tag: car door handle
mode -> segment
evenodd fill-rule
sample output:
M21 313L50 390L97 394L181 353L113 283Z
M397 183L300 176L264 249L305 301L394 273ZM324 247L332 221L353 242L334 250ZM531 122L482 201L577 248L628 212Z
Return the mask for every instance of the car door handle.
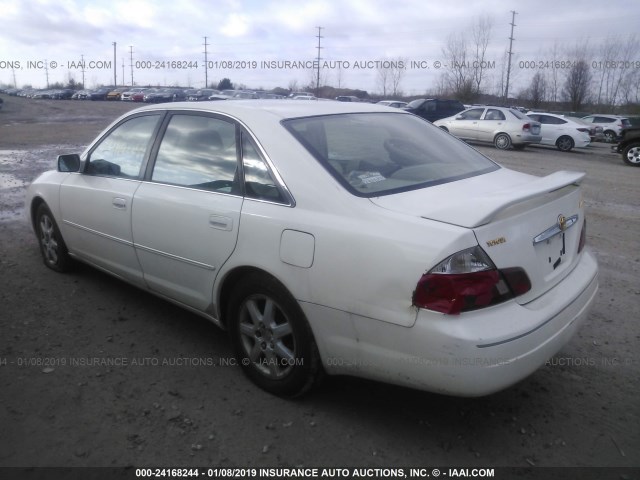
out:
M222 230L227 231L231 231L233 228L233 219L225 216L217 215L210 215L209 220L209 226L213 228Z
M126 209L126 200L122 198L118 197L114 197L112 200L112 204L115 208L122 209Z

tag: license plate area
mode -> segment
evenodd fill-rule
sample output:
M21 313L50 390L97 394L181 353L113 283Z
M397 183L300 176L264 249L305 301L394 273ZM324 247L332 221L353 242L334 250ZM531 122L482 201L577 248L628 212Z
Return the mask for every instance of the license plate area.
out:
M544 270L550 273L559 268L565 260L567 253L566 236L565 232L561 232L539 243L535 246L537 256L545 266Z

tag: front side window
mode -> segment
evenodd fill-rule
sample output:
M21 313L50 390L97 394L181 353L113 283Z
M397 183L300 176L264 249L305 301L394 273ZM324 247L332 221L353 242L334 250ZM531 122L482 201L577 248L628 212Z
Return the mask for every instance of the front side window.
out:
M286 120L282 123L293 135L347 190L358 196L371 197L432 186L486 173L500 168L490 160L440 129L414 116L400 113L362 113L320 116Z
M140 170L151 142L160 114L154 114L135 117L122 123L108 134L90 154L85 172L92 175L113 176L127 178L139 178Z
M468 120L476 120L480 119L484 111L484 108L477 108L475 109L471 109L460 113L459 117L461 117L461 119Z
M235 131L235 124L217 118L185 114L176 114L171 117L160 145L151 177L151 181L226 193L239 193Z

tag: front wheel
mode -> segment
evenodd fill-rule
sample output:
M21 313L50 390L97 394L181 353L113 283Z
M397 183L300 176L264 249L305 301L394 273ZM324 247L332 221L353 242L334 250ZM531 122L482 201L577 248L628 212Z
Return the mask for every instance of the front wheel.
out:
M73 261L69 255L68 251L54 218L46 204L42 203L36 210L35 223L35 228L44 264L48 267L59 272L64 272L70 270Z
M511 145L511 139L509 135L505 133L500 133L494 137L494 144L497 149L504 150L508 149Z
M311 330L303 313L297 302L279 281L266 275L252 274L241 281L234 290L231 296L227 313L229 331L238 360L244 372L253 382L266 391L279 396L292 397L301 395L310 389L320 376L322 370L318 351Z
M616 134L614 131L608 130L610 131L605 131L604 134L605 141L608 143L614 143L616 139Z
M568 152L572 150L574 146L574 143L573 139L569 136L562 136L556 140L556 145L559 150L564 152Z
M625 163L632 166L640 166L640 143L634 143L625 147L622 153L622 156Z

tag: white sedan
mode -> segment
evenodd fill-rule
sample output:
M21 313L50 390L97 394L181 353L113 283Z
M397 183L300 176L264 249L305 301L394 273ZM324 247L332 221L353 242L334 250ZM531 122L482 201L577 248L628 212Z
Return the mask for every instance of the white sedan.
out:
M467 109L452 116L435 121L435 125L449 132L457 137L468 141L493 143L496 148L503 150L512 148L519 150L524 149L527 145L540 143L541 139L540 128L540 123L532 120L515 108L510 108L491 106L475 106Z
M581 189L582 173L560 171L541 178L505 169L428 122L406 112L363 103L242 100L231 102L185 102L142 107L116 120L81 154L60 155L57 170L44 173L29 186L26 203L46 267L65 272L79 259L198 314L228 330L243 371L259 386L277 395L294 396L307 391L323 373L353 375L451 395L480 396L506 388L531 374L562 348L584 321L598 288L596 261L585 247L585 219Z
M528 112L527 116L533 120L541 123L541 131L542 139L540 143L544 145L556 146L560 150L564 152L571 151L574 147L581 148L587 147L591 142L591 138L589 132L589 127L583 123L579 123L575 121L560 115L548 113Z

